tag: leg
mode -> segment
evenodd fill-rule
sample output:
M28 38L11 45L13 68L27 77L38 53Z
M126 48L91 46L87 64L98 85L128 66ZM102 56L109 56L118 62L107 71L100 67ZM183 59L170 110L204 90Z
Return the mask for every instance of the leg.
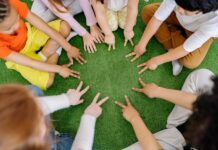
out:
M212 38L210 39L201 46L203 47L201 47L184 57L179 60L180 63L186 67L190 69L193 69L197 67L201 64L205 57L210 47L213 42L213 39Z
M181 27L178 21L174 12L162 23L162 24L156 33L155 36L160 43L163 44L164 48L168 50L176 47L184 43L185 39L181 31ZM142 13L142 18L145 24L148 24L149 20L153 17L157 9L159 8L160 4L161 3L154 3L156 4L151 4L144 7Z
M195 71L188 76L182 88L182 91L188 92L199 95L206 92L210 92L213 86L213 84L211 80L211 77L215 75L210 71L206 69L201 69ZM177 127L177 126L182 124L187 121L187 120L192 113L191 111L182 107L176 105L173 109L169 116L168 115L167 126L165 127L170 128Z
M118 18L117 13L113 11L108 9L109 8L105 8L106 10L106 15L108 19L108 23L112 31L116 31L118 28Z
M51 56L51 55L55 53L60 46L57 42L52 39L49 39L41 51L42 54L47 58ZM62 21L60 25L59 33L64 37L67 38L70 33L71 29L69 25L64 21Z
M125 27L127 16L127 7L124 7L123 9L118 12L118 23L120 28L122 29L126 28Z

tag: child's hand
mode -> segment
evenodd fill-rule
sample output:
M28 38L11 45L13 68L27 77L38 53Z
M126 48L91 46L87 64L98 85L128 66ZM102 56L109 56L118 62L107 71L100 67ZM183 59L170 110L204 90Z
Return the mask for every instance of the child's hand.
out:
M80 73L71 69L67 68L69 67L73 64L71 63L66 65L60 66L59 72L58 70L59 75L63 77L63 78L67 78L71 76L79 79L80 77Z
M97 103L98 99L99 99L100 93L98 93L95 97L91 104L86 108L85 113L86 114L88 114L97 118L102 114L102 108L100 106L106 102L109 98L110 97L106 97L101 100Z
M88 51L88 53L94 53L96 51L96 47L94 41L94 37L90 34L88 32L83 36L83 40L84 46L85 51Z
M131 62L134 62L136 60L147 51L145 50L138 45L137 44L134 48L134 52L132 52L127 55L126 54L126 58L130 57L134 57L131 59Z
M112 48L115 49L115 37L112 33L111 35L105 35L105 41L104 42L109 45L108 50L110 51Z
M124 46L128 45L127 44L129 40L131 44L133 47L134 45L134 44L132 40L132 39L134 36L134 31L132 30L130 31L124 30L124 39L125 37Z
M131 121L134 117L139 116L139 113L137 111L132 105L128 97L126 95L125 97L125 101L126 99L127 106L126 106L120 102L119 101L115 101L115 105L116 104L122 108L123 116L127 121L131 122Z
M155 58L152 58L146 62L143 63L137 66L138 68L143 67L143 69L142 69L137 73L140 74L141 74L147 70L147 69L152 70L156 70L159 65L160 65L159 60L158 61L157 57L153 57Z
M159 93L160 87L153 83L148 83L150 84L143 82L144 81L140 78L139 77L139 82L142 86L143 88L141 89L137 88L133 88L131 89L137 92L142 93L146 95L150 98L155 98L159 97L156 95Z
M95 24L96 25L91 26L90 29L91 34L94 38L94 40L96 43L100 43L104 42L104 36L100 28Z
M77 88L78 89L69 89L67 93L66 92L66 96L67 96L69 100L71 105L76 106L74 105L78 105L84 102L84 101L83 99L79 99L89 90L90 86L88 86L84 89L81 91L80 91L82 87L83 83L82 81L81 81Z
M71 46L69 50L68 48L67 55L70 61L70 63L73 63L73 59L75 59L81 64L87 63L86 62L86 61L80 54L80 52L78 48Z

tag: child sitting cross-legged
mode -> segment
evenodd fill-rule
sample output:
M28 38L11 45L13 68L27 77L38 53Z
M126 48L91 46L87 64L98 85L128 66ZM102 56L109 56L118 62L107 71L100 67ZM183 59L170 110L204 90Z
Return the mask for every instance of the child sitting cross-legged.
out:
M60 73L58 74L65 78L71 76L79 78L79 72L67 68L71 65L60 66L55 64L57 64L58 58L61 53L61 49L57 49L61 46L66 50L68 58L69 58L72 65L74 58L82 65L85 61L81 56L79 50L71 45L63 38L68 36L70 32L70 27L66 22L59 20L54 21L47 24L33 13L29 11L29 10L25 3L21 2L18 0L2 0L0 3L0 8L1 12L0 19L0 58L7 60L6 65L8 69L13 69L17 71L26 79L31 83L39 87L44 90L51 86L54 80L55 73ZM25 19L28 23L23 23L25 22L21 19Z

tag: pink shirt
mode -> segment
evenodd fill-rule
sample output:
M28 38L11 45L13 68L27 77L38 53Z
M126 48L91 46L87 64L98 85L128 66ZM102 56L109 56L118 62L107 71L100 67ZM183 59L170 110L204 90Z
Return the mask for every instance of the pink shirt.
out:
M72 14L70 12L68 13L63 13L57 12L53 6L52 6L48 0L41 0L54 14L63 20L67 22L71 27L76 32L81 36L83 36L87 33L86 29L79 24L74 18ZM97 23L97 21L95 17L94 13L92 9L91 4L89 0L78 0L81 7L84 12L84 13L86 17L86 22L88 26L91 26ZM59 6L59 9L63 10L65 9L61 6ZM72 1L74 0L70 0Z

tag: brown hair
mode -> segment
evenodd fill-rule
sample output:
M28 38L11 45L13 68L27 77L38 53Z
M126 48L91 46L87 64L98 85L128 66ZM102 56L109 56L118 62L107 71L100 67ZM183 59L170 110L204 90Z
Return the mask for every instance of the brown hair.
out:
M42 150L48 150L48 145L44 141L39 138L41 135L39 123L43 121L44 117L41 110L38 105L33 94L25 87L18 85L6 85L0 87L0 121L1 119L0 126L0 149L5 150L35 150L33 149Z
M0 0L0 22L4 21L4 20L9 14L10 10L10 6L8 0Z
M67 7L65 6L64 5L61 0L49 0L50 4L52 4L52 5L58 12L65 13L69 11ZM61 6L66 10L62 10L58 7Z

